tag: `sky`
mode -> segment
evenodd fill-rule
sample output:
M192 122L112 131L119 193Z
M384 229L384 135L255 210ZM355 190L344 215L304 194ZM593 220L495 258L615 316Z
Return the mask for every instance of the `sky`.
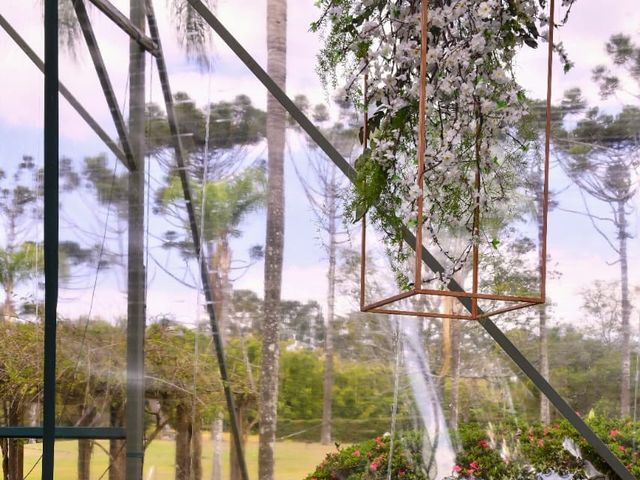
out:
M558 318L575 323L582 322L580 291L596 280L616 279L618 267L610 264L615 257L585 218L556 209L550 216L549 246L553 265L563 276L550 282L549 288ZM0 64L5 74L0 75L0 91L7 92L0 102L0 166L5 168L27 152L42 162L42 76L4 32L0 31ZM283 298L304 300L313 299L324 305L326 298L326 259L319 240L319 231L292 166L294 160L304 168L305 158L294 134L288 134L289 152L286 167L286 220ZM590 78L591 68L607 59L602 45L612 33L625 32L640 38L640 11L635 0L608 2L605 11L600 0L578 0L569 23L558 35L576 66L568 75L561 74L557 61L553 97L558 99L566 88L580 85L591 102L600 102ZM213 40L213 71L206 74L186 60L176 39L170 13L163 0L155 3L173 91L189 91L198 105L246 94L262 109L266 104L266 91L218 39ZM325 91L316 73L316 55L321 44L319 36L309 31L309 24L319 16L313 0L289 1L288 20L287 92L292 96L303 93L314 103L330 101L331 92ZM104 272L98 279L96 294L91 303L93 278L88 274L82 289L62 291L61 314L73 316L91 311L110 319L126 312L123 276ZM266 65L266 0L243 0L240 13L238 0L219 0L217 10L220 19L262 66ZM114 134L111 120L87 51L81 41L76 57L63 53L61 60L61 80L79 99L109 133ZM192 323L198 318L198 298L194 292L180 286L150 261L149 316L170 312L181 322ZM96 10L90 12L119 103L126 105L128 42L123 34ZM108 151L71 108L61 101L61 154L77 160ZM43 36L40 5L34 0L19 1L0 0L0 11L41 55ZM517 75L522 84L534 96L543 97L545 81L545 51L540 50L519 56ZM76 224L100 233L107 213L86 199L69 198L63 208ZM249 218L242 226L243 235L232 243L239 261L251 245L264 243L264 212ZM559 198L563 208L583 210L580 197L557 167L552 170L552 188L564 191ZM638 237L638 198L631 218L633 238L630 242L631 284L640 285ZM262 264L238 272L234 287L262 291ZM183 265L175 253L168 257L151 237L151 252L176 275L182 275ZM155 69L148 67L154 79L147 88L147 100L160 103L161 93ZM161 220L153 219L150 228L152 235L159 235L169 226ZM247 152L250 157L265 158L265 145L259 145ZM614 112L627 98L613 98L603 106ZM62 234L80 238L80 232L72 226ZM123 11L127 11L127 0L112 2ZM157 168L152 168L153 182L162 181ZM114 225L114 214L110 211L109 222ZM349 304L343 299L343 309Z

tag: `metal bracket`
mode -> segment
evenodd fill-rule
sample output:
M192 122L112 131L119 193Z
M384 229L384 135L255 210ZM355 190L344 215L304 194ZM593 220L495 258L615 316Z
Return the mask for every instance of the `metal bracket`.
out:
M136 169L135 161L124 120L121 112L105 65L83 0L72 0L73 5L86 42L107 103L125 154L127 159L127 168L131 171Z
M158 47L158 45L141 30L131 23L129 19L107 0L88 0L134 40L150 53L156 57L160 54Z

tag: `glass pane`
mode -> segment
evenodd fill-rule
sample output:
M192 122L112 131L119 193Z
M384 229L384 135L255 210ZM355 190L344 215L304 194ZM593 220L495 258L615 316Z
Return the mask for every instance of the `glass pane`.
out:
M358 191L288 115L274 111L265 88L185 2L153 2L186 165L179 164L155 57L145 53L144 80L138 87L128 73L132 58L127 34L96 8L89 6L89 16L130 142L136 134L129 122L131 97L146 105L144 172L137 187L125 164L127 142L118 132L71 2L61 2L61 80L114 143L107 145L65 99L61 101L60 291L57 359L59 426L124 427L127 421L127 326L136 322L130 307L138 292L145 299L143 428L145 440L144 479L241 479L231 425L234 416L239 423L250 478L256 478L260 462L278 479L366 476L370 478L534 478L538 473L611 474L607 466L546 401L478 323L454 320L466 310L454 296L420 295L398 299L396 309L431 313L433 318L361 312L361 216L367 210L365 305L416 287L442 289L451 277L468 291L474 289L473 246L478 245L478 292L501 296L478 301L484 311L514 306L509 295L535 302L541 288L540 259L544 255L542 202L547 51L544 2L431 1L428 65L426 222L422 233L429 252L446 268L444 277L424 268L416 286L414 254L398 236L398 218L415 233L418 111L419 1L307 2L287 4L286 92L357 172ZM606 6L582 2L557 6L551 128L547 304L500 314L492 319L636 475L637 463L637 263L639 55L638 12L631 0ZM42 75L7 35L1 33L4 97L0 107L0 249L4 345L0 358L3 425L40 425L42 376ZM62 440L56 444L56 473L59 478L124 478L125 441ZM273 36L281 33L276 2L250 1L239 14L237 2L219 1L214 12L251 55L266 68ZM42 56L42 29L33 5L0 0L0 13ZM41 443L8 441L1 452L18 477L39 477ZM282 230L274 233L268 198L279 178L282 186ZM368 76L369 152L362 145L364 71ZM218 324L229 378L223 381L211 326ZM141 194L144 221L130 221L130 192ZM147 280L130 279L130 265L144 265ZM231 389L237 409L231 416L223 386ZM131 2L117 0L113 5L128 17ZM283 241L281 275L273 253ZM474 138L483 127L494 129L478 145ZM377 159L385 140L393 155ZM346 52L354 53L347 63L331 63ZM198 259L192 228L201 231ZM129 238L142 239L137 251L129 250ZM478 197L474 173L483 166ZM271 51L270 73L279 65ZM483 208L478 226L474 207Z

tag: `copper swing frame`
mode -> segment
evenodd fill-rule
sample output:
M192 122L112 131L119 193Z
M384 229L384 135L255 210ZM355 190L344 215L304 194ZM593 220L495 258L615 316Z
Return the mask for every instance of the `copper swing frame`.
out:
M360 306L362 312L436 318L467 320L478 320L496 315L546 303L547 248L549 196L549 179L553 58L553 28L550 27L548 37L546 109L543 170L542 215L542 231L539 257L539 296L526 296L484 293L479 292L479 281L480 259L478 242L474 242L471 248L472 284L472 291L439 290L422 287L423 255L423 238L424 208L424 183L426 139L426 99L427 41L421 41L420 68L420 86L417 167L417 183L420 193L416 202L417 218L417 225L414 232L416 240L414 280L412 289L367 304L365 296L367 271L367 214L363 214L361 227ZM472 310L468 313L430 311L414 310L396 307L397 302L420 296L432 297L455 297L461 299L470 299ZM429 0L421 0L421 38L427 38ZM488 300L513 303L512 305L487 311L483 311L478 304L479 300ZM365 74L364 99L365 103L363 145L367 148L368 131L367 92L367 78ZM480 207L476 206L474 210L473 235L478 236L481 225ZM554 0L549 1L549 25L554 26ZM480 192L480 173L476 170L475 189Z

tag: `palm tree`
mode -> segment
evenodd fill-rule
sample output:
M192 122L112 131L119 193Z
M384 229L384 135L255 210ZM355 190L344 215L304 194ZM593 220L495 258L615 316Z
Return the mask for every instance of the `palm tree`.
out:
M276 436L277 414L279 350L278 342L279 334L279 308L281 292L284 239L284 153L286 126L286 113L273 96L269 95L267 102L267 134L268 156L267 185L267 217L264 276L264 317L262 327L262 354L259 407L259 480L274 480L274 449ZM287 0L267 0L267 72L281 88L285 89L286 79L286 50Z

